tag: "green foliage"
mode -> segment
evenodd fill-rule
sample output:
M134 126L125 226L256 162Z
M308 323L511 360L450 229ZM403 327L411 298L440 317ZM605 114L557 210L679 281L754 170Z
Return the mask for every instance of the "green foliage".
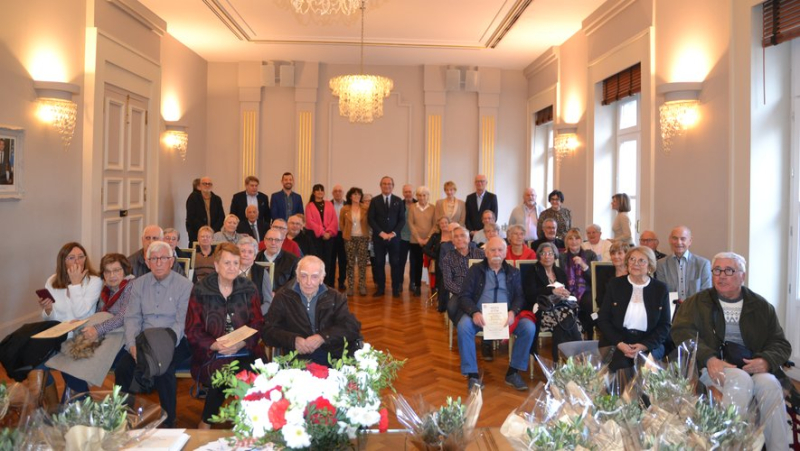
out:
M644 372L644 392L648 394L650 400L653 404L657 404L662 401L673 401L680 398L692 395L693 388L691 382L681 374L681 369L678 362L672 362L664 368L656 371L648 371Z
M23 435L15 428L4 428L0 430L0 451L15 451L20 448L24 439Z
M455 401L449 396L446 403L437 410L426 414L422 419L421 429L423 441L430 444L436 444L448 437L455 437L458 441L463 434L463 429L466 418L466 407L462 402L460 397Z
M692 419L691 426L697 433L708 436L715 442L722 446L735 443L742 443L747 437L748 423L739 415L737 407L733 404L724 409L721 405L714 406L699 399L695 406L695 413Z
M530 445L527 449L536 450L573 450L580 446L589 449L593 448L591 442L587 439L583 422L583 416L578 416L571 420L560 421L550 424L537 425L532 428L527 428L527 435Z
M122 392L120 386L115 385L111 394L106 396L99 402L88 396L85 399L68 404L62 412L53 416L54 425L68 427L79 425L98 427L108 431L117 431L126 424L128 407L127 403L128 395Z
M566 389L567 384L571 381L584 389L591 396L599 394L603 388L602 381L597 376L597 369L588 361L577 361L573 357L569 357L566 362L555 369L551 377L550 382L554 384L562 390Z
M637 403L624 403L617 395L599 395L594 400L595 410L604 413L607 419L614 419L618 424L633 423L640 421L642 417L642 409Z

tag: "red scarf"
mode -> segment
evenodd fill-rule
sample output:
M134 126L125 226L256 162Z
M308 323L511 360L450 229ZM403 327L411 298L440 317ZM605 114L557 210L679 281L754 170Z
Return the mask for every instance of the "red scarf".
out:
M129 279L123 279L119 286L118 290L112 295L110 295L110 289L108 286L104 286L101 292L101 297L103 304L102 311L105 312L109 311L112 306L116 303L128 282L129 282Z

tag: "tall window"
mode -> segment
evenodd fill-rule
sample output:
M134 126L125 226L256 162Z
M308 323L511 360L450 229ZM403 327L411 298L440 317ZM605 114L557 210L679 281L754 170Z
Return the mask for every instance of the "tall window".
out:
M553 121L546 125L546 164L545 189L540 195L542 199L545 199L554 188L554 167L555 163L554 152L554 138Z
M547 193L553 190L554 182L554 150L553 145L554 141L553 124L553 108L550 106L535 113L533 120L533 132L531 149L530 186L534 188L539 195L538 200L540 203L547 198Z
M622 99L616 102L616 151L614 157L614 181L615 193L625 193L629 196L631 203L631 211L629 215L634 227L638 224L639 216L638 202L639 198L639 169L640 135L639 94Z

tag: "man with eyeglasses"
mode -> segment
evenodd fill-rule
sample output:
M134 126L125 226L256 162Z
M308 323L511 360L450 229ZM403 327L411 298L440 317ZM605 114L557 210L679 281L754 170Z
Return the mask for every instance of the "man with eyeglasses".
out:
M305 216L302 214L294 214L288 220L288 233L285 237L297 244L300 250L298 257L302 258L303 256L311 254L313 244L308 234L304 231L305 221Z
M186 218L185 222L190 246L197 240L197 236L199 229L203 226L210 226L215 232L220 231L223 225L225 214L221 198L212 191L213 183L210 177L201 177L198 191L193 191L186 200Z
M325 266L322 260L315 256L305 256L297 265L295 281L285 289L277 292L265 319L265 326L262 332L263 341L268 345L299 352L298 358L310 360L321 365L329 366L328 355L334 358L341 358L346 341L350 355L356 349L361 338L360 330L361 324L349 310L346 295L328 287L323 283L325 276Z
M150 272L150 269L145 260L145 253L151 244L156 241L164 241L164 231L157 225L149 225L142 230L141 241L142 247L127 258L132 268L132 273L135 277L139 277ZM185 274L176 259L173 260L171 269L181 275Z
M732 404L745 410L754 396L763 414L767 414L764 433L767 450L784 450L789 448L789 432L781 382L786 376L780 367L791 357L791 345L786 339L773 306L761 296L744 286L746 271L746 262L743 257L732 252L723 252L714 256L712 274L713 288L705 289L688 298L677 311L672 327L672 340L677 344L689 339L698 341L696 362L701 371L701 381L714 392L722 395L722 402L726 405ZM723 344L729 350L723 353ZM738 348L740 352L730 352Z
M189 355L189 349L184 335L185 319L193 283L171 270L175 259L171 247L163 241L153 241L146 250L146 263L150 272L134 280L124 317L124 340L126 352L122 354L115 368L115 383L121 386L123 391L130 392L137 364L137 337L147 329L164 328L171 330L174 335L176 346L169 366L164 374L154 377L154 386L158 392L161 405L167 413L166 427L173 427L176 416L176 391L177 387L175 372L176 363L186 359Z
M293 254L282 250L282 244L284 240L281 233L276 229L272 228L267 231L264 239L265 249L256 256L256 261L267 262L273 263L273 292L276 292L294 277L295 272L299 258Z
M648 230L644 230L640 235L640 239L639 241L641 245L646 246L653 250L655 254L657 260L659 260L667 256L667 255L659 251L658 250L659 241L654 231Z
M691 230L685 226L677 226L670 233L669 241L673 254L658 261L655 277L666 284L670 292L677 294L677 298L680 302L697 293L712 286L710 266L710 261L689 251L692 241Z
M299 258L303 255L299 246L297 242L296 244L292 239L287 240L286 238L289 230L289 228L286 220L282 219L275 219L272 224L271 228L276 230L280 233L280 237L283 241L282 242L281 249L286 252L293 254Z

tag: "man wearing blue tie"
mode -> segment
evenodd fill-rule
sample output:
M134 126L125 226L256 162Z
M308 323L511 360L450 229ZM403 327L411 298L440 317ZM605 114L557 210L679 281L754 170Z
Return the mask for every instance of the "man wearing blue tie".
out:
M392 194L394 182L390 176L384 176L380 181L381 195L375 197L371 200L368 212L368 220L371 228L375 257L374 279L377 289L372 297L380 297L384 295L386 277L384 268L387 252L389 257L391 275L392 291L394 297L399 297L402 289L404 262L401 263L400 252L400 233L405 223L405 206L402 199Z

